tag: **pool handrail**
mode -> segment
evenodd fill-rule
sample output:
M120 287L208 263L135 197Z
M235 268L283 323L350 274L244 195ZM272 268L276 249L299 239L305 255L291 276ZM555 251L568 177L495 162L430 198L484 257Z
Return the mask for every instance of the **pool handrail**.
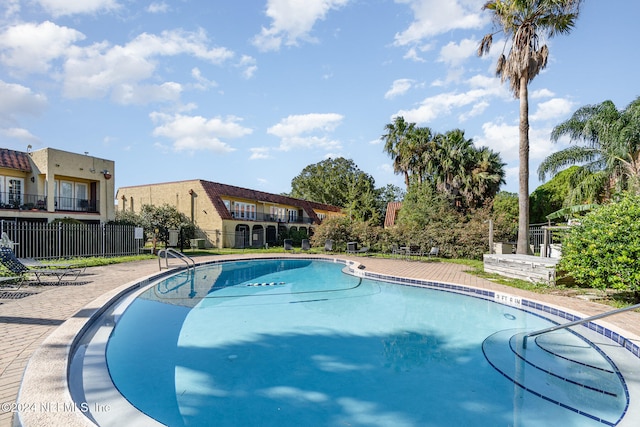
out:
M527 347L527 342L528 338L533 337L550 332L575 326L606 317L607 317L624 312L633 310L640 309L640 304L636 304L631 306L620 308L596 315L580 319L570 322L553 326L532 332L524 335L523 340L523 348L526 349Z
M195 270L196 265L195 261L190 257L172 248L165 248L167 249L162 249L158 251L158 257L159 269L162 270L162 265L161 260L164 254L165 264L165 268L169 270L168 260L169 256L167 255L171 254L173 258L176 258L181 260L187 264L187 269L194 268Z

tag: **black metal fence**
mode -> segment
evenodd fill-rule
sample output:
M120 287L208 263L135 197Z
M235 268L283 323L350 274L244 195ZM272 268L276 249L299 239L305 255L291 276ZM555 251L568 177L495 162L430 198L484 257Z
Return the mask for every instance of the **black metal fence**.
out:
M6 234L14 244L14 251L19 258L38 258L42 259L99 256L116 256L131 255L139 253L140 239L135 239L135 226L104 224L35 223L6 221L2 220L0 224L0 231Z

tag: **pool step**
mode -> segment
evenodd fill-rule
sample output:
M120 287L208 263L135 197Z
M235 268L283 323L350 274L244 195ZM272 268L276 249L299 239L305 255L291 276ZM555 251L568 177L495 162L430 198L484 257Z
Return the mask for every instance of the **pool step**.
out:
M569 331L539 336L537 340L530 340L525 350L522 346L524 330L504 330L489 336L483 343L483 352L488 362L503 375L525 390L546 400L583 415L601 422L606 425L615 425L623 415L628 403L628 394L623 381L614 365L587 342Z

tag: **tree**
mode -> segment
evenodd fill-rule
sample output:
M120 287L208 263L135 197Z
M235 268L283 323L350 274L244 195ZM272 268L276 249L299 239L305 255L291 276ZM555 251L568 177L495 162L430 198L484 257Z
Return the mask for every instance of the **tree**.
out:
M386 133L381 138L385 141L384 151L392 157L394 170L395 174L403 174L407 189L410 182L409 178L412 164L416 159L411 150L411 140L413 132L415 128L415 123L407 123L401 115L395 118L394 122L386 125L385 128Z
M583 106L573 113L572 117L554 128L551 135L552 141L556 142L563 136L569 136L570 141L577 144L549 155L539 166L538 173L541 180L545 179L547 173L555 174L567 165L581 165L571 180L571 190L569 196L569 204L591 203L600 202L609 198L612 193L628 189L635 193L640 192L640 96L620 112L611 101L605 101L600 104Z
M640 196L626 195L620 201L601 206L581 218L581 225L572 227L563 240L562 255L559 268L574 278L577 283L603 289L609 288L633 291L638 301L640 286L640 267L638 263L640 256Z
M122 225L143 226L141 221L140 216L131 211L117 211L115 216L115 220L111 222L114 224Z
M573 204L570 200L571 186L575 176L579 171L578 166L573 166L558 173L550 181L539 186L530 196L530 218L532 223L542 223L547 222L546 216L563 208Z
M540 44L540 34L545 34L550 38L558 34L569 33L578 17L581 0L495 0L486 2L483 8L492 12L496 25L506 36L511 45L507 56L501 54L498 59L496 71L503 83L508 80L514 96L520 100L519 137L519 223L517 247L517 254L527 254L529 249L529 121L528 84L546 67L549 51L546 44ZM484 36L478 49L478 55L482 56L490 51L495 32Z
M139 216L141 224L147 236L155 235L156 239L163 242L167 245L169 240L169 229L175 229L182 230L182 236L184 239L191 238L195 235L195 228L193 224L185 215L181 213L174 207L168 204L164 204L159 207L151 205L142 205Z
M504 232L506 241L512 241L517 237L518 223L518 219L519 215L518 210L518 194L509 192L502 191L497 194L493 200L493 218L495 224L500 223Z
M456 129L443 134L439 134L434 138L435 144L433 148L429 150L431 157L426 168L432 182L438 190L450 195L459 209L475 208L482 206L496 195L500 186L504 181L504 164L501 160L499 155L486 147L476 148L473 144L472 139L466 139L462 130Z
M350 218L366 220L373 219L380 222L380 215L378 199L378 192L375 188L375 181L373 177L360 170L353 161L341 157L334 159L328 159L305 167L299 175L293 178L291 196L297 198L338 206L345 208Z

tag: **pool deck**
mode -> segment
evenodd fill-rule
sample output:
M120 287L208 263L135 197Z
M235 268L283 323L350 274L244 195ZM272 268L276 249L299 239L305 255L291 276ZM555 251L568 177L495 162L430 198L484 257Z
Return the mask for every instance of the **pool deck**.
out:
M158 260L148 260L135 262L88 268L75 285L61 286L42 286L24 285L21 290L35 294L18 299L0 299L0 405L0 427L12 427L15 404L24 371L32 355L53 331L69 319L86 319L100 307L94 306L101 296L136 280L159 272ZM320 258L336 258L356 261L366 266L366 271L399 277L430 280L487 289L536 300L552 306L563 307L572 312L586 316L595 315L612 309L608 306L570 297L534 293L497 284L464 272L466 267L458 264L381 258L336 254L332 255L316 255ZM629 332L629 336L640 337L640 312L625 312L598 322ZM227 260L262 257L258 254L195 257L196 263L212 260ZM311 254L282 254L268 253L265 257L316 257Z

